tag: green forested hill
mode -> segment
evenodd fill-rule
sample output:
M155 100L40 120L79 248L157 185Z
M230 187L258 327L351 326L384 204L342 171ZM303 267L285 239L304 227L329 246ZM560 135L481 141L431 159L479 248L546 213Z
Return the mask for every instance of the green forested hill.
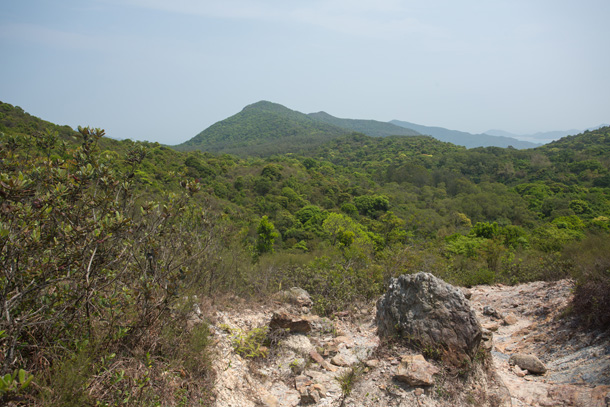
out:
M0 101L0 131L5 132L25 133L42 132L48 129L53 131L57 131L62 138L67 139L74 134L74 130L67 126L60 126L43 120L27 113L20 107L11 105Z
M344 129L315 120L304 114L270 102L262 101L245 107L241 112L209 127L190 140L175 147L180 151L197 150L235 154L243 156L266 156L277 154L303 151L346 133Z
M309 116L319 121L343 128L348 130L365 134L369 136L378 137L383 137L395 135L410 136L421 135L417 131L403 127L398 126L390 123L373 120L366 120L344 119L335 117L325 112L310 113Z
M496 137L483 134L477 135L435 127L427 127L400 121L384 122L369 120L341 119L324 112L305 114L289 109L284 106L266 101L261 101L246 107L240 112L211 126L186 142L174 147L182 152L195 150L226 153L242 156L258 156L262 157L287 153L303 153L339 136L355 132L374 137L429 135L439 140L470 148L482 146L493 146L523 148L535 147L535 144L505 137Z

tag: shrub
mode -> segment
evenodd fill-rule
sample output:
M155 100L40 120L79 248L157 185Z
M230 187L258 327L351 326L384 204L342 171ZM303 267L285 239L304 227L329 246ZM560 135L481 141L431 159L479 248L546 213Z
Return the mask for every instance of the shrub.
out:
M375 217L378 213L387 211L389 207L389 201L387 197L382 195L364 195L354 198L354 204L361 214L371 217Z
M469 273L465 273L463 280L463 285L469 287L477 285L489 285L494 283L496 277L494 272L486 268L480 268Z
M567 247L562 256L570 266L570 272L576 283L572 305L574 314L579 316L582 322L587 326L597 328L607 329L610 325L610 240L607 233L589 235L581 242L572 244Z
M477 222L472 228L469 234L475 237L490 239L494 238L498 233L499 230L496 222L492 223L482 222Z
M345 268L329 257L324 257L317 259L309 265L288 268L284 268L278 276L282 287L298 286L308 291L314 303L313 310L321 315L329 315L336 311L346 309L355 304L372 300L381 294L383 287L383 268L373 265L358 267L349 267Z
M62 145L53 155L52 137L42 153L31 150L32 141L26 136L10 150L0 149L1 180L0 187L0 289L4 298L0 303L0 348L2 354L0 374L4 377L18 367L33 372L40 395L52 405L85 405L93 399L105 403L104 394L111 398L118 379L127 388L137 387L142 375L129 376L129 371L108 363L111 356L125 365L137 363L126 349L141 349L152 354L161 346L159 341L151 341L160 330L159 321L166 319L185 325L185 318L170 318L170 306L185 286L213 284L215 279L205 272L195 273L217 247L212 241L215 227L203 210L191 201L200 186L193 181L183 180L181 193L170 193L155 202L147 202L136 195L137 167L146 156L145 150L137 146L128 152L124 163L107 162L109 155L100 156L97 144L104 134L102 129L78 128L83 142L73 149ZM201 337L188 346L204 349ZM172 346L182 342L173 335Z

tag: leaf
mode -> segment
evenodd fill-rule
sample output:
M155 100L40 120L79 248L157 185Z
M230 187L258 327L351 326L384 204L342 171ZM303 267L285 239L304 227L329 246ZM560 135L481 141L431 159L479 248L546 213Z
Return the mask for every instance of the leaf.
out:
M34 376L33 375L29 375L25 382L21 384L21 389L25 389L31 383L34 378Z
M11 384L13 380L13 376L10 374L6 374L3 378L4 382L8 385L10 385Z

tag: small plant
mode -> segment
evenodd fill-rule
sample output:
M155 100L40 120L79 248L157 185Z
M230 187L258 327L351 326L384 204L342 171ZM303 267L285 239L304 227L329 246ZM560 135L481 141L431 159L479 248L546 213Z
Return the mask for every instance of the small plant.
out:
M267 342L268 327L262 327L260 328L256 328L244 333L242 332L236 333L233 339L233 346L236 353L243 357L252 359L259 358L263 358L267 357L268 349L266 345L268 341Z
M364 366L363 362L353 366L345 372L335 378L339 383L341 387L344 398L345 397L349 396L355 384L361 377L364 371Z
M442 349L438 347L436 347L429 345L427 345L422 348L422 352L425 357L429 359L437 360L441 360L442 356Z
M12 375L10 373L0 377L0 402L4 403L16 398L18 398L18 394L27 388L33 380L34 376L30 374L23 369L17 369Z
M466 377L471 371L473 367L472 363L469 359L465 358L463 359L462 359L459 365L457 372L458 376L462 377Z
M304 364L302 359L294 359L289 365L290 370L296 375L300 374L304 369Z

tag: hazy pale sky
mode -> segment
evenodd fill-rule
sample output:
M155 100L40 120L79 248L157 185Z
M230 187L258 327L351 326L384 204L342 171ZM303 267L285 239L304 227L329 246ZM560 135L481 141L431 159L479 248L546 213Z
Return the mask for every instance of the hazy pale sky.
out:
M606 0L406 0L3 0L0 5L0 99L57 124L103 127L109 136L176 144L186 141L208 126L240 111L245 105L267 99L305 113L323 110L337 117L387 121L395 119L477 133L494 128L519 134L553 130L582 129L610 121L610 1Z

